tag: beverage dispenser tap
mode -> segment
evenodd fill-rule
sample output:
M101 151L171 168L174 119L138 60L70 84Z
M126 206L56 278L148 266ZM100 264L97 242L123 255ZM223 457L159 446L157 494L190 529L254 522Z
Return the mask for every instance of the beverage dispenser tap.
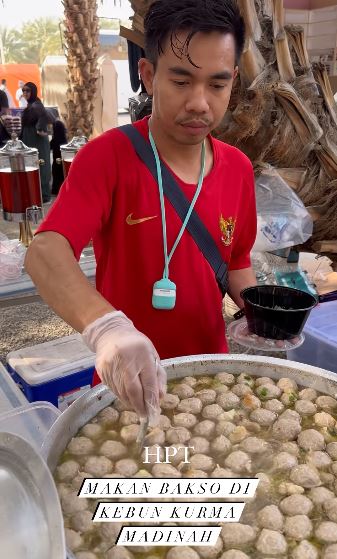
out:
M20 227L20 240L25 246L29 245L33 237L30 222L37 224L38 220L43 218L42 199L39 168L40 164L39 157L37 149L28 147L20 141L14 132L11 138L0 151L0 195L2 203L3 215L4 220L18 222Z

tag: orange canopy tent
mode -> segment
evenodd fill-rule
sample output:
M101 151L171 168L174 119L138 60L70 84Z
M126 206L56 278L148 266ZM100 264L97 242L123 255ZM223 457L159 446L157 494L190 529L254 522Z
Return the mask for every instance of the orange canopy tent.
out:
M37 64L5 64L0 66L0 85L1 83L1 79L6 79L6 85L12 96L15 104L18 108L18 103L15 96L18 88L19 88L18 81L22 80L24 83L28 81L32 82L36 84L38 89L38 95L41 96L41 83L40 72L39 68Z

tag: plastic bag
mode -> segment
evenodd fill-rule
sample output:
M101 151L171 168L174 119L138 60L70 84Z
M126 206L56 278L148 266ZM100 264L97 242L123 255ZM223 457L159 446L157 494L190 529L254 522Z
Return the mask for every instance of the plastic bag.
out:
M23 269L23 265L26 249L17 239L13 240L9 240L4 234L0 233L0 282L17 279L21 276Z
M311 237L313 230L313 222L310 215L301 201L291 188L290 188L273 167L267 167L255 180L257 211L257 235L255 244L253 248L253 252L272 251L286 248L303 243Z

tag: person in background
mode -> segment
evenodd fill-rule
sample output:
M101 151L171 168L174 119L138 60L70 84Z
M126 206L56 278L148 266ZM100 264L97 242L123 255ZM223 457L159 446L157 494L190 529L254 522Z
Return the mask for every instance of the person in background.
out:
M10 138L9 134L5 125L5 117L7 114L9 109L8 108L8 100L7 96L4 91L0 89L0 148L4 147L3 146Z
M40 167L40 172L42 193L43 203L49 203L51 196L51 187L50 189L51 175L50 146L48 136L48 126L49 118L46 110L43 104L37 95L37 86L31 82L27 82L22 88L23 95L27 102L27 106L22 113L22 140L27 146L37 148L39 153L39 157L43 162Z
M8 100L8 104L9 108L15 108L15 104L12 96L10 92L7 87L7 84L6 79L2 79L0 88L6 95Z
M60 146L67 143L66 127L61 120L56 120L53 124L53 129L52 138L50 143L50 147L52 152L53 159L52 166L52 189L51 193L56 196L64 180L63 168L61 163L56 161L61 158Z
M24 87L24 82L21 80L19 80L18 83L18 88L16 92L16 99L20 108L26 108L28 103L24 96L22 90L23 85Z

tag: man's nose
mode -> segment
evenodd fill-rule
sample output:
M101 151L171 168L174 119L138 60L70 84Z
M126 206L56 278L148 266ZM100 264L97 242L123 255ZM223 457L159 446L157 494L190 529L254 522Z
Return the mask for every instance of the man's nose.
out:
M205 88L201 86L197 86L190 90L190 95L188 100L186 104L186 108L187 112L194 112L197 114L201 114L205 113L209 111L209 104Z

